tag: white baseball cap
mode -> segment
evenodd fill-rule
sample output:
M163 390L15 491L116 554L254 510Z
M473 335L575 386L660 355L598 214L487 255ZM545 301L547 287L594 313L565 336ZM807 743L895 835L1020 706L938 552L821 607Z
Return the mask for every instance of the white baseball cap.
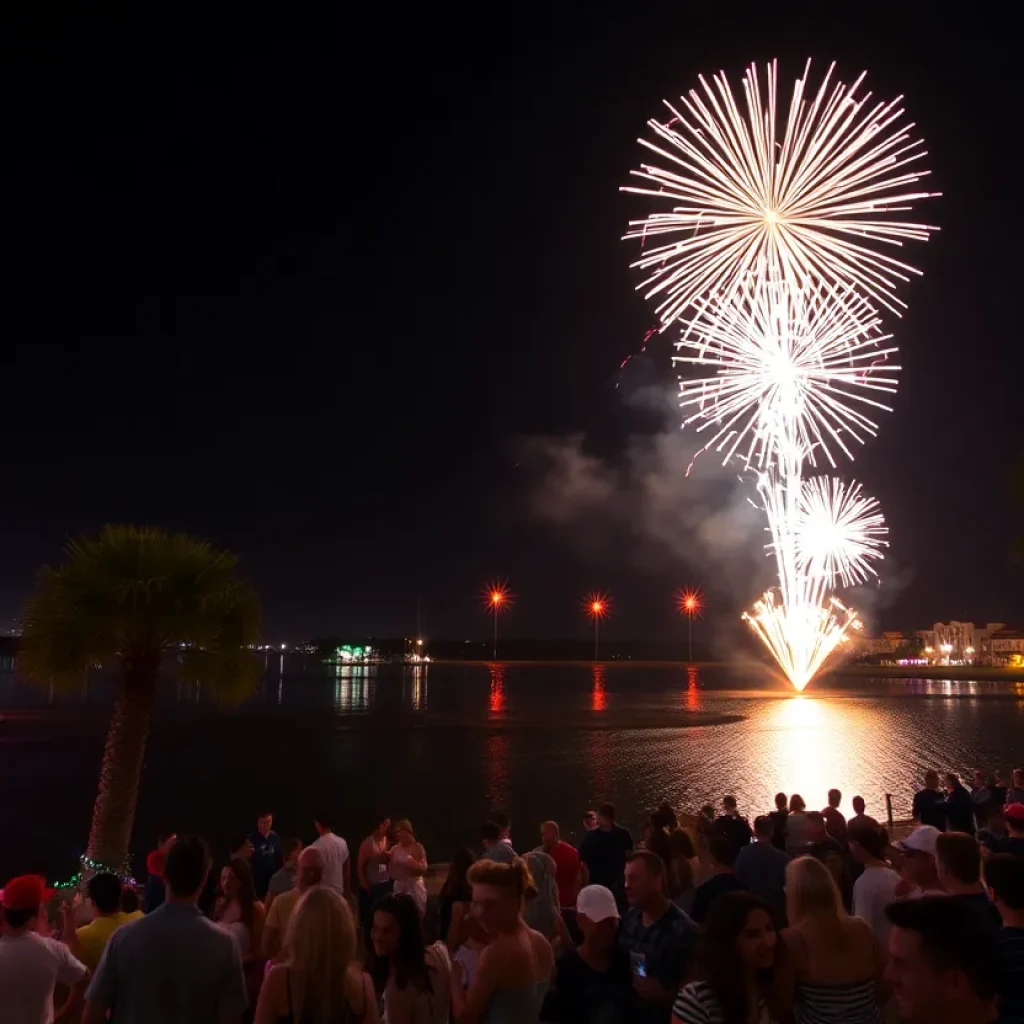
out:
M915 828L905 839L892 843L895 848L906 851L920 852L935 856L937 839L941 833L936 827L927 825L922 825Z
M615 898L610 890L600 885L588 885L579 891L576 905L577 913L586 916L590 921L598 922L611 918L618 920L620 916Z

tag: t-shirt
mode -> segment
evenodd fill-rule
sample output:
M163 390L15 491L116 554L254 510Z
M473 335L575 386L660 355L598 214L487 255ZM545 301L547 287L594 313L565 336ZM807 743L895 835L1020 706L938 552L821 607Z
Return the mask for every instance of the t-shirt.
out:
M187 1020L200 1024L243 1013L248 1003L239 947L233 936L202 916L196 905L166 901L161 907L112 935L86 993L87 1000L111 1008L113 1024L178 1024Z
M1001 1002L998 1024L1017 1024L1024 1019L1024 928L1003 927L997 935L999 971L999 983L998 990Z
M780 850L785 851L786 847L786 833L787 827L788 809L777 810L770 812L770 816L773 822L773 837L772 842L775 847Z
M888 936L891 927L885 913L885 906L895 899L895 891L900 882L900 875L889 867L868 864L854 883L853 888L852 913L867 922L883 950L888 948Z
M574 908L578 891L578 885L580 866L580 858L576 849L560 839L550 851L544 851L542 846L537 848L537 852L548 852L556 864L556 881L559 897L560 908Z
M764 842L756 842L746 846L740 851L735 864L735 875L747 889L762 899L778 914L785 914L785 872L790 859L785 853Z
M704 982L695 982L683 986L679 991L673 1006L673 1016L688 1024L727 1024L725 1012L710 986ZM763 999L758 1002L757 1024L771 1024L766 1004Z
M276 930L278 934L278 941L283 942L290 916L301 894L297 888L293 888L278 896L273 900L267 913L265 924L266 930Z
M673 904L669 904L665 912L649 926L644 925L642 912L637 908L632 908L625 914L620 925L618 942L619 948L629 959L632 971L637 974L641 964L646 977L653 978L666 988L673 990L681 983L691 951L695 948L697 936L685 914ZM669 1024L670 1008L640 998L634 990L632 997L632 1008L630 1020L638 1024Z
M825 820L827 833L837 841L845 843L847 838L847 823L843 814L836 808L830 806L821 811Z
M296 872L288 870L287 868L281 868L271 876L268 887L268 895L272 894L278 896L294 888L296 884Z
M266 897L271 877L283 864L281 841L277 833L272 830L264 837L258 830L251 833L248 838L253 847L251 862L251 869L254 887L258 898L262 900Z
M323 885L333 889L343 896L345 892L344 883L344 868L349 856L349 850L346 841L332 832L323 834L316 840L311 845L321 851L324 861L322 880Z
M735 891L745 891L746 887L733 871L720 874L713 875L705 882L696 888L690 916L696 923L703 923L714 900L725 893Z
M511 844L503 841L501 841L485 847L482 856L483 859L487 859L497 863L510 864L517 855Z
M586 864L589 874L589 884L603 885L614 892L622 889L623 884L627 852L633 849L633 840L628 830L617 825L606 831L599 828L588 833L580 847L579 857Z
M957 786L952 793L947 794L945 801L945 809L947 828L952 831L959 831L973 835L975 830L974 814L975 806L970 794L963 786Z
M76 985L86 974L86 967L75 958L64 944L31 931L15 935L5 934L0 937L0 1019L5 1024L50 1024L53 1020L53 994L55 985L59 982L69 987Z
M851 905L852 889L852 861L847 848L827 834L824 839L813 843L807 852L822 863L828 868L841 892L844 906L849 909Z
M869 828L877 831L881 831L881 826L877 820L866 814L859 814L854 816L847 821L847 835L856 829Z
M570 949L557 960L554 987L546 999L539 1019L554 1024L629 1024L632 982L629 958L619 948L613 951L611 964L607 971L597 971L584 962L575 949Z
M104 949L111 935L119 928L129 923L142 914L132 915L117 913L112 915L97 917L91 922L76 929L77 938L82 948L83 961L90 970L94 970L98 964Z
M1002 919L995 905L988 898L984 892L969 894L955 894L950 897L974 907L989 927L995 932L1002 928Z
M742 818L737 815L723 815L714 820L713 827L714 831L729 838L734 844L738 850L750 843L752 836L752 831L749 824Z

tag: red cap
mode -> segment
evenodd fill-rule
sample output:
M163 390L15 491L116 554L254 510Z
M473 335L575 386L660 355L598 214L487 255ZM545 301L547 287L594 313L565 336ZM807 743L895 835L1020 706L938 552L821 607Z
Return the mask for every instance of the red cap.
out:
M1024 824L1024 804L1018 802L1009 805L1004 808L1004 817L1011 819L1016 823L1017 822Z
M46 887L44 877L37 875L23 875L11 879L3 889L3 905L6 910L28 910L48 902L53 896L55 890Z

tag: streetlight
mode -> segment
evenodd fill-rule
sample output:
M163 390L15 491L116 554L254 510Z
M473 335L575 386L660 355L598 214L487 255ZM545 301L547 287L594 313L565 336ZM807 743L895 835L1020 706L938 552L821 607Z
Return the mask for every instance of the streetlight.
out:
M494 623L492 657L496 661L498 621L498 614L512 603L512 596L505 581L488 584L485 590L485 597L486 605L493 616Z
M583 604L585 613L593 619L594 625L594 661L598 662L599 640L599 622L608 615L610 606L610 598L605 594L594 592L585 598Z
M693 588L686 588L676 593L676 602L678 611L687 617L688 625L688 662L693 663L692 644L692 623L694 618L702 615L703 603L701 591Z

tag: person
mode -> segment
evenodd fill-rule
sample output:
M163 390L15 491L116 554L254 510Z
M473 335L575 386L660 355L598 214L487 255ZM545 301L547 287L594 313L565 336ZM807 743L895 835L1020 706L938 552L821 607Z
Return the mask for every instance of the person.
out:
M618 825L615 819L616 812L613 804L605 802L598 809L598 827L587 834L580 848L580 858L587 870L587 882L604 886L614 892L621 911L625 903L624 880L626 856L633 848L633 840L628 830Z
M696 924L702 924L715 900L726 892L741 890L746 888L742 881L736 875L735 868L738 852L734 843L727 836L720 834L712 834L708 839L707 848L711 872L710 877L696 888L692 908L689 915Z
M566 945L572 945L560 912L556 876L556 868L554 860L543 851L534 850L524 855L523 859L532 878L535 894L524 903L523 919L529 927L541 933L551 942L560 937L564 939Z
M891 987L901 1018L909 1024L986 1024L996 1020L995 1005L999 967L995 936L973 909L959 901L939 895L913 900L897 901L889 904L886 911L891 927L885 976Z
M1012 773L1012 784L1007 790L1005 801L1007 805L1018 803L1024 806L1024 768L1015 768Z
M660 823L661 817L657 812L653 812L643 830L643 846L660 857L667 866L671 859L671 852L667 833L664 827Z
M512 848L511 831L511 823L509 815L501 811L492 813L492 820L499 826L501 841L507 845L510 849Z
M228 848L228 861L240 859L251 862L254 851L254 846L248 834L233 836L229 841Z
M879 832L869 827L861 827L848 831L849 846L852 857L863 869L853 884L852 899L852 914L867 922L882 949L887 948L889 925L885 912L886 905L896 898L896 893L900 883L900 875L885 862L885 845Z
M810 835L811 829L807 819L806 804L802 797L798 794L793 794L790 798L789 814L786 823L786 852L792 857L806 852L811 842Z
M775 810L769 813L773 823L773 845L778 849L785 852L786 846L787 819L789 814L788 799L785 793L779 792L774 798Z
M722 896L710 911L697 954L697 979L681 987L673 1006L672 1024L716 1024L728 1021L768 1021L768 1009L763 979L774 963L777 937L770 908L752 893L734 892Z
M391 827L390 816L383 814L377 816L375 828L361 843L357 855L357 875L360 919L364 932L368 935L372 923L373 907L384 896L392 892L393 884L389 872L389 858L388 839Z
M998 911L988 897L981 881L981 854L979 845L973 836L957 832L946 832L939 835L936 841L936 864L939 881L946 893L950 896L973 907L995 933L1002 925Z
M246 1008L247 1000L241 955L236 939L202 916L197 904L211 863L206 845L196 837L179 837L167 853L164 875L167 890L164 904L141 919L113 933L88 988L82 1024L121 1024L138 1021L238 1021Z
M1004 837L996 839L990 844L990 851L994 853L1005 853L1024 859L1024 804L1018 803L1011 803L1004 808L1003 815L1007 833Z
M667 801L661 803L657 809L652 814L652 822L656 827L660 827L668 833L670 833L679 827L679 820L674 808Z
M588 833L597 828L597 812L593 809L587 809L582 816L583 834L580 841L581 843Z
M453 1017L460 1024L529 1024L538 1020L551 977L554 961L551 946L544 936L528 927L522 919L522 903L533 891L533 883L524 861L517 857L509 865L483 859L473 865L468 874L475 911L490 940L481 953L470 985L464 986L464 966L457 962L452 972L451 993Z
M770 816L764 815L755 819L754 830L755 842L740 850L735 863L736 878L747 889L763 901L772 911L777 921L785 920L785 873L790 857L773 845L774 833L774 822Z
M807 817L811 841L810 845L805 852L822 862L832 873L843 899L844 906L849 910L852 899L852 868L847 848L827 832L824 816L818 812L808 812Z
M839 810L842 798L841 790L836 789L829 789L827 797L828 803L821 813L824 819L826 831L833 839L842 844L846 844L847 824L845 817Z
M260 994L253 1024L377 1024L378 1018L371 980L355 959L356 931L351 911L343 899L333 890L319 887L305 893L296 906L289 923L286 960L270 968Z
M750 843L752 835L750 824L738 814L736 796L728 795L722 799L723 814L715 819L714 824L715 831L729 838L737 849L737 851Z
M670 860L667 865L668 892L671 899L684 913L688 913L692 907L696 887L695 883L696 873L699 862L690 834L682 828L676 828L669 835Z
M53 890L46 888L43 878L35 875L13 877L3 888L3 925L0 937L0 1020L8 1024L42 1024L56 1020L76 1020L81 1007L88 967L73 956L66 945L37 933L42 907L53 897ZM70 989L70 996L55 1016L54 1011L54 991L57 983Z
M541 1019L552 1024L590 1024L596 1020L604 1024L629 1024L632 987L629 959L616 943L620 917L614 895L604 886L590 885L579 891L574 912L583 937L580 945L565 951L556 961L554 985L544 1003Z
M329 814L321 813L316 816L314 824L319 837L311 845L320 850L323 856L323 884L335 890L340 895L347 900L351 893L349 848L347 842L333 831L333 819Z
M1005 853L997 853L990 857L985 864L985 881L988 895L1000 913L1002 926L997 935L999 970L1000 1022L1024 1021L1024 860Z
M258 998L265 971L265 959L263 955L263 935L266 913L263 903L256 898L249 862L241 858L235 858L221 870L219 890L220 894L212 915L214 922L234 937L241 952L249 1006L254 1007Z
M472 895L468 880L468 872L475 860L473 852L466 847L456 851L449 863L448 873L439 895L439 938L447 942L449 950L453 953L465 942L468 936Z
M939 780L938 773L933 770L928 770L925 775L924 788L915 793L913 798L912 813L914 821L920 824L934 827L940 831L944 831L946 827L946 805L945 796L939 788Z
M945 810L946 826L949 830L962 832L973 835L975 830L974 810L975 806L970 794L961 783L958 774L951 772L945 776L946 787Z
M288 838L282 844L282 852L283 862L282 867L273 874L269 882L265 904L268 914L274 900L283 893L291 890L295 887L298 868L298 860L303 848L302 841L296 838Z
M581 875L581 864L578 852L575 848L561 839L559 826L557 822L549 820L540 825L541 844L538 850L549 855L555 863L555 873L559 904L562 914L571 918L575 912L576 898L580 889Z
M879 822L873 817L866 814L866 805L862 796L857 795L853 797L851 802L854 812L854 816L847 821L847 833L854 828L870 827L881 833L883 830Z
M137 891L131 887L122 887L121 905L121 909L128 921L135 920L143 916L143 912L140 906L140 902Z
M109 938L117 929L134 919L123 912L121 907L122 887L120 879L111 872L99 872L88 879L87 894L94 913L93 920L78 928L74 928L74 908L70 901L63 903L63 932L70 950L91 972L96 969Z
M300 898L311 889L323 883L324 859L323 852L313 844L303 849L297 861L296 887L276 897L267 913L264 929L263 954L268 960L276 960L280 957L291 916Z
M266 899L271 878L282 866L284 861L281 838L272 830L273 816L269 809L258 813L256 830L249 834L248 840L253 849L251 857L251 866L253 882L257 898L262 901Z
M395 825L395 836L397 841L389 852L389 874L393 882L393 893L398 894L406 894L412 898L422 918L426 911L427 893L424 877L428 867L427 859L423 845L416 840L411 822L407 819L401 819Z
M886 995L881 977L883 954L868 924L859 918L848 916L832 873L817 858L802 856L789 863L786 878L787 916L790 926L781 932L792 976L791 985L780 986L789 990L794 1001L794 1015L797 1024L881 1024L882 1019L879 1005Z
M379 1001L383 1008L382 1018L386 1024L448 1024L450 1009L452 964L447 947L439 941L426 948L423 938L420 909L410 894L394 893L383 898L375 905L372 929L373 956L370 972Z
M646 850L629 852L625 872L625 890L630 908L622 919L619 934L619 948L629 958L633 989L631 1019L638 1024L668 1024L674 999L685 972L696 937L690 921L665 895L665 867L660 858ZM724 836L715 836L718 843L730 843Z
M935 856L937 839L941 834L935 826L922 825L914 829L905 839L894 842L893 847L902 853L901 883L897 891L897 897L917 898L927 895L944 895L945 891L938 876Z
M986 828L993 811L1001 809L1002 803L996 809L993 793L995 782L994 778L988 773L980 769L975 769L972 774L972 787L970 791L970 796L974 806L974 813L976 829Z
M498 863L509 864L517 855L510 843L503 841L501 827L493 821L487 821L481 829L481 835L483 846L483 854L481 859L486 859Z
M146 860L147 877L144 889L144 905L146 914L156 909L162 904L165 896L165 887L163 873L167 854L177 838L174 832L164 832L159 834L156 848L149 853Z

